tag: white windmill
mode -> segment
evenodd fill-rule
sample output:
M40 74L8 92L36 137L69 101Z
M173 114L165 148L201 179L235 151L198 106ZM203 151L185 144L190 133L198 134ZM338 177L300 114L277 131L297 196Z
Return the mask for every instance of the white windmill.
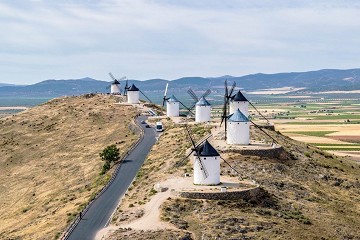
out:
M206 140L200 147L198 151L194 153L194 184L207 185L216 185L220 183L220 155L212 145ZM207 171L208 176L205 177L203 169Z
M238 109L234 112L234 113L228 116L227 125L227 144L231 144L248 145L250 140L250 122L248 118Z
M138 104L140 100L140 95L139 97L140 92L138 88L133 84L127 89L127 102L131 104Z
M232 95L236 85L234 81L230 90L229 91L226 79L224 83L225 89L223 111L221 118L220 128L223 122L225 122L225 139L228 144L233 144L248 145L250 138L250 123L270 138L272 139L273 143L277 143L277 141L259 126L250 119L248 113L248 107L249 103L268 123L270 123L266 117L262 115L260 111L249 101L246 98L239 90L237 94ZM230 105L230 115L228 115L228 108Z
M166 97L168 89L168 84L167 82L166 86L163 99L163 108L166 102L167 117L178 117L179 115L180 107L180 103L174 95L168 98Z
M186 128L188 135L193 147L190 156L194 152L193 164L194 170L194 184L205 185L218 185L220 182L220 156L218 152L214 148L206 139L204 143L196 146L195 142L192 137L189 129L186 124Z
M191 113L191 110L188 108L180 101L173 95L170 98L166 97L168 89L168 84L167 82L166 86L163 99L163 107L165 106L165 102L166 102L166 106L167 114L168 117L178 117L180 114L180 104Z
M128 82L126 81L125 89L124 91L124 95L127 96L127 102L131 104L138 104L140 101L140 93L151 103L153 102L138 88L133 84L129 87L126 86L128 86Z
M231 99L229 104L230 110L230 114L233 114L238 108L247 118L248 116L248 108L249 102L246 98L241 92L240 89Z
M199 185L216 185L220 184L220 161L221 159L232 169L239 174L239 172L234 168L223 158L220 155L214 147L209 143L207 139L206 139L197 145L196 144L190 132L189 126L185 125L188 137L191 143L192 147L191 152L183 159L176 164L177 166L181 166L184 161L191 155L193 154L193 164L194 176L193 183Z
M110 93L116 95L121 95L121 89L120 80L123 80L127 78L125 77L123 77L119 79L116 79L110 71L109 74L109 75L113 81L112 83L111 81L110 89Z
M206 97L201 97L197 103L196 102L195 113L195 122L210 122L211 118L211 104L204 98Z
M173 95L171 97L166 100L167 112L167 116L170 117L178 117L179 115L180 103L178 99Z

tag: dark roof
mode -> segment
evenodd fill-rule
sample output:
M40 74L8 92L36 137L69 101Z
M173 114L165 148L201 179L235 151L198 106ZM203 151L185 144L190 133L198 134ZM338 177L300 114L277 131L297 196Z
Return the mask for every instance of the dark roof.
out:
M232 101L241 101L245 102L248 101L244 95L242 94L240 90L233 96Z
M228 121L231 122L249 122L249 120L238 108L234 113L228 116Z
M117 85L121 83L119 81L115 79L111 84L116 84Z
M199 150L200 156L220 156L220 155L217 151L208 141L209 140L205 140L205 142L200 146ZM196 153L195 154L196 156Z
M179 102L179 100L173 95L168 99L166 100L169 102Z
M206 97L201 97L197 103L195 104L198 106L211 106L211 104L204 98Z
M130 88L129 87L128 91L139 91L139 90L133 83Z

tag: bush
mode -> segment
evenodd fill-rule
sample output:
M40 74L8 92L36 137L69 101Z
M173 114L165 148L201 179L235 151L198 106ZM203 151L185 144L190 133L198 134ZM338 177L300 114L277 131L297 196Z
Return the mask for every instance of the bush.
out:
M102 168L102 172L101 170L100 175L102 175L106 173L110 168L110 162L106 161L103 166Z
M103 151L99 154L102 160L109 162L109 163L118 160L120 155L119 148L118 149L114 143L113 145L112 145L105 147Z

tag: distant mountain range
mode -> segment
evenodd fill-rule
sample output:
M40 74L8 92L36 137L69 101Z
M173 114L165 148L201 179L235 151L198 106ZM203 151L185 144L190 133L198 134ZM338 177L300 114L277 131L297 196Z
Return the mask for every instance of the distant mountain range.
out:
M15 84L14 84L0 83L0 87L7 86L15 86Z
M129 84L133 83L144 92L163 92L165 88L166 83L169 82L169 86L172 92L182 92L190 87L195 90L202 90L210 88L215 92L223 92L224 80L228 79L229 83L236 82L237 86L249 91L263 89L288 87L301 88L306 88L301 91L311 91L315 92L319 91L342 90L360 90L360 69L339 70L335 69L325 69L323 70L304 72L296 72L269 74L262 74L262 73L247 75L239 77L229 76L202 78L204 77L186 77L170 81L162 79L152 79L144 81L133 80L129 80ZM92 79L87 77L82 79L56 80L46 80L35 84L23 86L3 84L0 84L0 96L21 96L54 97L64 95L77 95L92 92L103 93L110 92L107 88L110 84L110 82ZM122 88L126 82L121 81Z

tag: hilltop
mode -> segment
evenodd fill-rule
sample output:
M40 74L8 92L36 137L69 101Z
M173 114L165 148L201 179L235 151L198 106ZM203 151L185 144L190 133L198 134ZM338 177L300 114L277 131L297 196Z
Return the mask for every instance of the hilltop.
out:
M61 234L67 225L106 182L111 174L99 175L103 163L100 159L99 154L104 147L115 143L120 149L121 154L125 153L128 149L139 137L131 131L132 120L137 113L136 107L113 104L124 98L118 98L108 95L96 95L91 94L82 96L57 98L48 102L9 117L0 119L0 217L0 239L53 239Z
M346 70L332 69L325 69L316 71L280 73L268 74L260 73L241 76L231 76L227 75L219 77L187 77L171 80L171 87L171 91L180 93L189 88L197 90L202 90L210 88L214 91L223 90L224 80L235 81L238 87L244 88L246 91L250 91L262 89L269 89L289 87L294 88L300 88L304 91L309 91L316 92L323 91L342 90L346 91L353 90L360 90L360 69L350 69ZM28 96L55 97L63 95L78 95L93 92L106 93L111 81L102 81L87 77L82 79L54 80L46 80L35 84L24 86L0 86L0 96ZM148 92L161 92L156 100L160 99L165 88L166 83L170 81L165 79L151 79L142 81L130 79L129 84L133 83L142 90ZM126 81L121 81L122 89Z
M123 227L137 219L146 218L152 213L146 212L147 204L151 203L153 199L159 201L158 195L164 193L159 193L153 189L156 184L170 178L182 177L185 171L192 173L192 161L188 161L185 166L178 168L174 165L185 156L186 151L190 146L183 128L167 122L165 131L151 152L124 199L115 216L106 239L154 239L158 238L181 239L360 239L358 228L360 221L360 200L359 181L360 167L359 163L329 154L317 148L291 139L276 132L269 132L284 147L284 153L278 158L274 158L242 155L234 152L226 153L221 155L236 168L240 175L235 174L227 165L221 162L221 172L222 178L231 176L256 182L264 192L261 196L255 196L248 200L200 200L181 198L170 195L163 202L157 203L160 207L161 222L156 224L161 229L157 230L150 230L144 225L133 229ZM200 125L196 125L191 128L198 138L208 133L209 129ZM258 130L252 128L251 133L253 138L263 138Z

